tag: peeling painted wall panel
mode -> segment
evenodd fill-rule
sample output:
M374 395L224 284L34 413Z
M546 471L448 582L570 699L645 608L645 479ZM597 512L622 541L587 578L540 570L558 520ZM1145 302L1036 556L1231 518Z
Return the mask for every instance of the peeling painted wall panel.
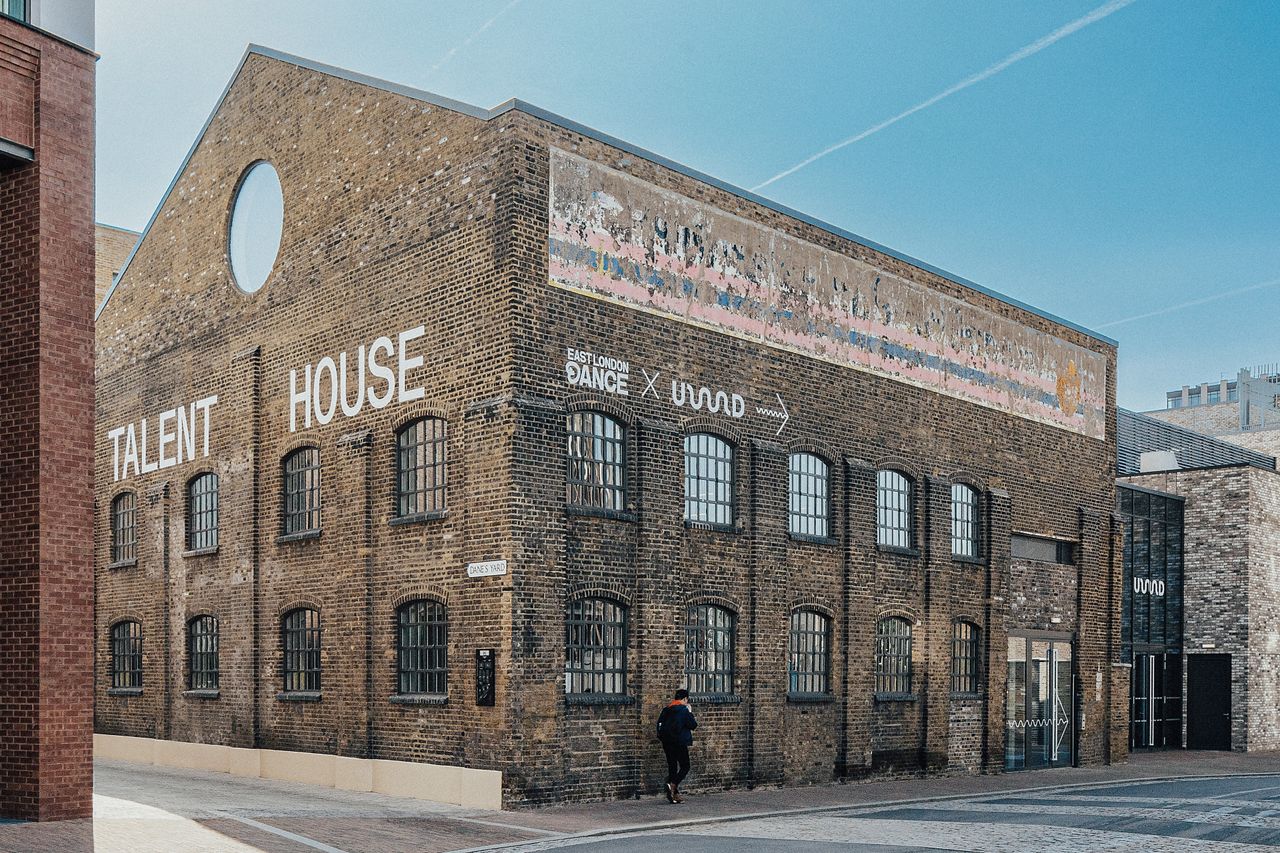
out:
M550 284L780 348L877 374L1098 439L1105 439L1106 361L1103 355L859 261L658 187L570 153L552 149L549 247Z

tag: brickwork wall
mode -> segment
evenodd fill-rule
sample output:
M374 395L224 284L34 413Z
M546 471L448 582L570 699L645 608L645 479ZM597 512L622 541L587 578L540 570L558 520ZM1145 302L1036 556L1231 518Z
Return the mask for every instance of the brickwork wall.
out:
M100 306L106 293L141 235L126 229L98 224L95 227L95 307Z
M1041 623L1008 603L1047 595L1080 640L1075 657L1082 672L1110 665L1115 616L1089 590L1111 590L1119 566L1098 546L1113 504L1115 351L1092 339L516 110L486 122L252 54L99 321L98 472L100 508L120 486L168 496L147 504L137 565L109 570L105 538L99 546L98 667L106 672L108 625L136 610L145 627L146 680L142 697L111 696L99 677L97 724L102 731L502 768L509 801L543 802L652 793L665 771L652 720L683 680L688 607L713 602L735 614L734 688L722 701L699 701L692 788L813 783L848 776L946 769L954 753L962 770L1002 768L1006 633ZM1104 354L1108 365L1108 439L1102 442L922 390L578 296L547 285L549 145L622 168L643 179L850 254ZM289 433L288 370L423 322L423 401ZM563 382L567 347L615 354L716 387L779 388L792 406L785 431L677 410L658 399L584 392ZM615 703L576 704L565 699L565 607L575 596L606 594L628 607L627 694ZM285 234L275 272L256 296L239 294L227 275L224 225L239 174L258 157L274 162L285 190ZM113 484L107 429L215 392L219 398L209 459ZM628 508L616 518L566 512L566 413L581 408L605 409L627 427ZM408 596L426 594L447 602L450 615L449 697L445 705L394 704L394 606ZM449 508L444 518L403 526L390 524L395 427L427 411L449 420ZM683 437L694 431L715 432L734 447L734 524L729 531L690 529L683 523ZM302 441L318 445L324 465L322 535L302 541L277 541L281 458ZM280 701L279 616L301 603L319 608L325 633L320 701ZM788 614L803 605L832 618L831 701L787 700ZM834 524L827 541L799 541L787 534L787 455L797 448L820 454L830 465ZM223 687L217 699L184 696L183 625L200 611L223 619ZM915 549L899 554L875 546L876 468L902 469L916 484ZM216 555L183 556L184 483L205 467L220 472L225 519ZM913 622L911 694L874 698L871 663L876 619L900 614ZM1013 529L1082 540L1080 564L1038 580L1010 572L1008 536ZM982 694L957 718L949 690L952 624L962 616L981 626L983 642ZM983 494L983 560L954 562L950 549L950 487L958 479ZM475 707L472 656L482 646L498 650L497 705ZM1081 755L1102 761L1108 711L1082 700ZM507 558L509 575L467 580L466 562Z
M92 325L94 68L92 56L7 19L0 22L0 134L36 150L36 163L0 166L0 211L5 212L0 241L0 363L6 379L0 389L0 423L7 438L0 459L0 632L9 655L0 683L0 817L39 820L87 817L91 810L91 657L86 654L93 608L91 561L93 498L90 471L93 341Z
M1247 749L1252 750L1280 750L1280 474L1249 468L1250 493L1249 524L1249 572L1247 582L1249 601L1248 624L1249 633L1248 720Z

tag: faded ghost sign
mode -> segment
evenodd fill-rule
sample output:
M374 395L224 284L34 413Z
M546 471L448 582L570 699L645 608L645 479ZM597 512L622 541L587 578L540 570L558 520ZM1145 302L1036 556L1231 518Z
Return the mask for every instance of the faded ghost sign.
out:
M888 377L1098 439L1105 438L1106 360L1097 353L854 259L741 218L568 153L552 149L549 277L552 285L597 296L671 318Z

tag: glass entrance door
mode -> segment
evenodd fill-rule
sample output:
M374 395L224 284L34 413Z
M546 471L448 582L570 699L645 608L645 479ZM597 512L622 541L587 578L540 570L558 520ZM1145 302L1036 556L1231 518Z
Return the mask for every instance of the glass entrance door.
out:
M1181 658L1175 654L1139 654L1134 655L1131 676L1131 749L1180 747L1182 738L1181 713Z
M1008 640L1008 678L1006 702L1006 769L1026 769L1071 765L1073 757L1074 737L1074 682L1072 672L1072 646L1069 640L1035 639L1023 636L1010 636Z

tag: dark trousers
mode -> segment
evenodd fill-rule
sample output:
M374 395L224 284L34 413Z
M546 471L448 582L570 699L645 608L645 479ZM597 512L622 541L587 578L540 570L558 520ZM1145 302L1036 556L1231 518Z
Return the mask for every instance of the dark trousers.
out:
M667 762L668 768L667 782L678 785L687 775L690 769L689 746L681 744L663 742L663 747Z

